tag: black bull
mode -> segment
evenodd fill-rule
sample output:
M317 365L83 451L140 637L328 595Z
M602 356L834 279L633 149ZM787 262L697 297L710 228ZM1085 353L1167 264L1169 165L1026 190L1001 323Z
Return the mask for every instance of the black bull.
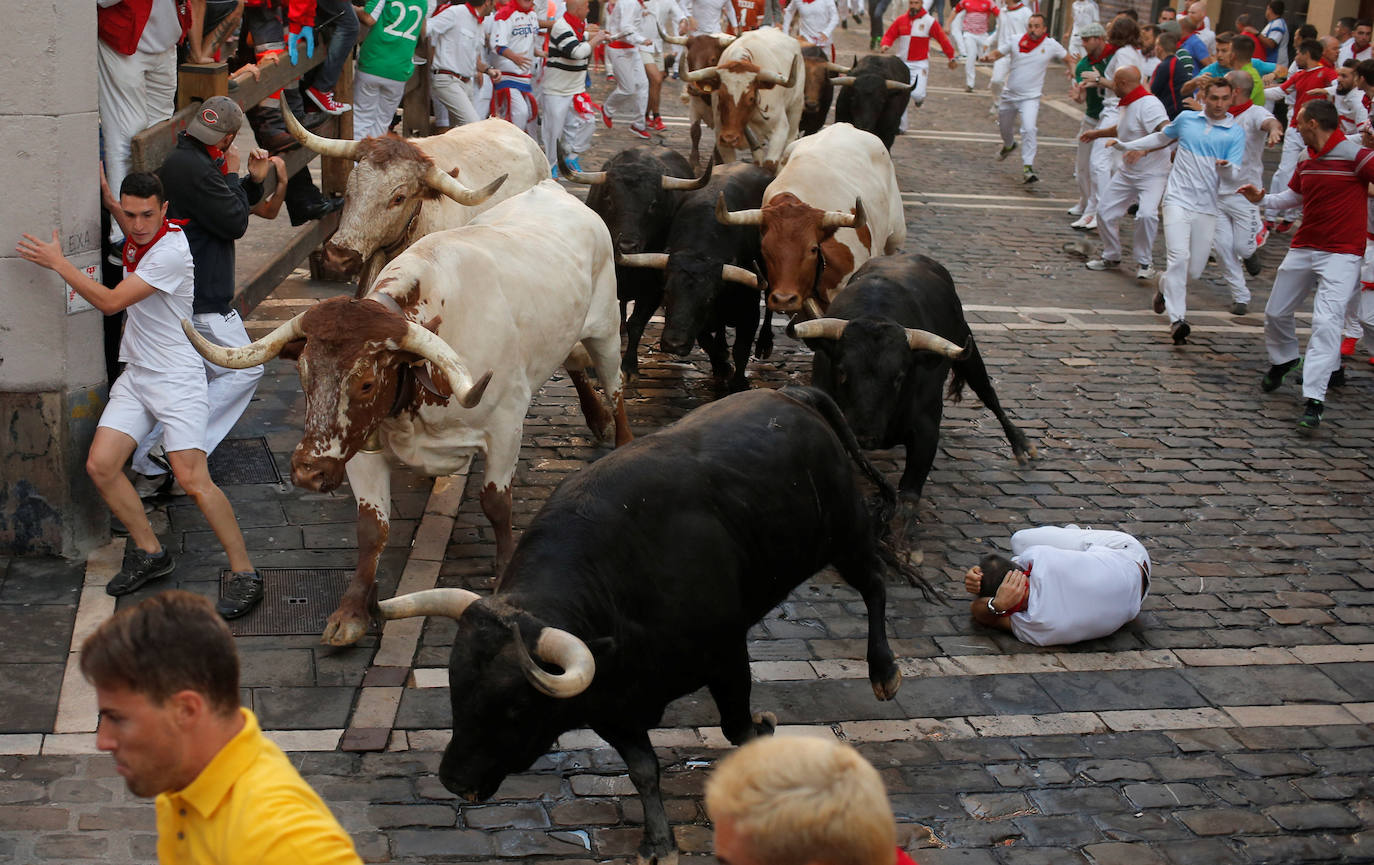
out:
M646 823L640 856L670 863L677 856L659 788L659 768L649 737L669 702L706 686L719 709L723 734L735 745L772 731L776 719L751 713L747 631L803 581L830 564L860 593L868 613L868 674L877 699L892 700L902 679L885 633L884 563L897 564L884 539L897 494L860 452L836 405L817 389L788 387L735 394L698 409L677 423L611 453L561 483L524 533L495 595L474 601L461 612L449 662L454 735L440 763L439 778L448 790L475 801L494 795L507 775L528 768L566 731L587 726L618 750L641 797ZM548 628L578 636L595 657L594 674L579 692L556 698L527 679L541 675L527 660ZM866 501L859 484L861 475L877 486L878 496Z
M907 253L871 259L860 268L830 305L825 318L796 325L796 331L815 352L812 384L830 394L841 408L860 445L870 449L905 445L907 461L899 486L903 497L919 499L937 449L943 406L940 392L953 367L947 396L957 403L966 382L1000 423L1019 463L1035 456L1035 449L1003 411L967 322L951 276L940 263L921 255ZM931 332L958 346L966 346L966 356L954 360L930 351L912 349L907 329Z
M847 74L830 80L840 90L835 102L835 119L837 123L845 122L877 136L890 152L915 82L910 80L910 74L904 62L892 55L868 55L858 60Z

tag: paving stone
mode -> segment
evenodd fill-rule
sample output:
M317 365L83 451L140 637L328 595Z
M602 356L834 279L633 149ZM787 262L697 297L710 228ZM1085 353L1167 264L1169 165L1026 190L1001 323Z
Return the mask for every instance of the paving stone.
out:
M959 797L965 810L970 816L980 819L999 819L1024 813L1030 813L1035 810L1025 795L1017 793L993 793L989 794L970 794Z
M1196 834L1204 836L1223 835L1231 836L1241 834L1263 834L1276 831L1277 827L1272 821L1262 815L1250 811L1232 808L1209 808L1205 809L1175 811L1174 816L1181 821Z
M1196 785L1187 783L1136 783L1124 785L1122 792L1137 808L1175 808L1192 805L1199 805L1212 801L1211 795Z
M1046 786L1067 783L1071 777L1062 764L1052 761L1041 761L1033 763L1004 764L987 767L987 771L1002 787Z
M389 833L391 850L396 857L403 859L410 857L477 857L490 856L495 852L493 838L490 833L477 830L400 830Z
M44 605L51 604L63 605L74 603L84 580L85 569L84 562L58 558L37 557L33 558L16 558L10 562L7 570L0 569L6 576L0 584L0 604Z
M1200 669L1185 669L1179 673L1213 705L1241 706L1290 702L1349 702L1352 698L1318 668L1295 665L1277 667L1220 667Z
M453 808L439 805L374 805L368 809L368 818L380 829L390 829L419 826L424 827L453 827L456 822L456 815Z
M1104 782L1122 780L1153 780L1156 776L1154 769L1147 763L1129 760L1091 760L1079 762L1076 766L1076 772L1098 782Z
M1096 711L1106 709L1184 708L1209 705L1175 670L1141 670L1085 673L1036 674L1033 678L1044 688L1062 711Z
M1316 770L1311 763L1298 754L1268 753L1227 754L1222 758L1241 771L1253 775L1261 776L1310 774Z
M462 811L463 821L470 828L489 829L504 828L537 829L547 828L550 824L549 818L542 807L535 803L480 806L463 806Z
M1148 840L1157 840L1180 839L1190 837L1188 830L1164 812L1149 811L1107 814L1094 814L1094 820L1107 838L1114 841L1129 842Z
M74 618L67 606L59 604L0 604L0 656L7 665L48 664L65 664Z
M333 729L346 727L354 696L353 688L337 687L266 687L253 689L254 709L264 729Z
M1100 813L1123 809L1127 806L1120 794L1110 788L1098 787L1076 788L1033 791L1029 794L1041 813L1048 815L1084 813Z
M1345 809L1333 803L1311 803L1307 804L1277 805L1264 809L1264 813L1280 826L1285 829L1297 831L1353 829L1360 826L1360 820Z
M1164 865L1165 861L1160 854L1144 844L1112 842L1085 846L1083 852L1094 865Z
M1215 839L1203 839L1194 841L1172 842L1161 842L1154 847L1172 865L1237 865L1246 861L1228 847L1226 842Z
M1238 839L1241 846L1241 852L1253 863L1290 863L1312 861L1325 861L1338 858L1340 854L1334 845L1322 838L1313 836L1286 836L1282 837L1248 837Z

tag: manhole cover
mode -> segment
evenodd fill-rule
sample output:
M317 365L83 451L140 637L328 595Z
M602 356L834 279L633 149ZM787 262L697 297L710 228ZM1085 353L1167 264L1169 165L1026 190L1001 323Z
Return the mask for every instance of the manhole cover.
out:
M282 480L265 437L224 439L208 458L207 462L210 475L217 485L266 484L280 484Z
M353 575L353 569L333 568L257 568L264 580L264 598L248 615L228 622L231 632L237 636L317 635L323 632L328 616L332 613ZM222 594L231 572L225 568L220 575L220 590ZM379 633L380 629L373 622L367 633Z

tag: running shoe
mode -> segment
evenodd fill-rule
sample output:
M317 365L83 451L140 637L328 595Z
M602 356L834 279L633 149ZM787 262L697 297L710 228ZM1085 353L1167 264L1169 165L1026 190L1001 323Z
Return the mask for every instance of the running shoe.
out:
M235 619L247 614L263 599L263 578L255 571L233 572L216 605L216 611L225 619Z
M1324 406L1322 401L1314 399L1308 399L1303 413L1297 424L1299 432L1306 436L1314 435L1321 423Z
M1159 274L1149 263L1144 265L1139 265L1137 269L1136 276L1137 280L1148 280L1157 278Z
M613 121L612 117L606 108L604 104L598 106L603 122L607 128L613 128Z
M1164 297L1161 292L1157 291L1152 300L1152 310L1157 314L1162 314L1165 312L1166 306Z
M644 126L637 124L632 124L629 128L630 132L640 138L646 140L650 140L651 136L648 130Z
M1191 331L1190 325L1185 320L1181 319L1172 323L1170 327L1171 334L1174 345L1183 345L1187 343L1187 338Z
M1065 211L1067 214L1076 218L1081 217L1084 211L1084 206L1081 201Z
M1017 142L1010 143L1012 144L1002 146L999 150L998 157L999 161L1004 159L1017 148Z
M166 576L172 573L175 567L175 561L171 553L164 547L156 554L147 553L130 542L125 553L121 570L107 585L105 589L108 595L119 597L133 592L149 582Z
M1086 231L1096 230L1097 224L1096 214L1087 214L1070 224L1070 227L1077 230Z
M1099 258L1090 260L1086 262L1085 267L1090 270L1097 271L1118 270L1120 266L1120 260L1110 260Z
M1262 248L1267 240L1271 229L1271 222L1265 221L1262 225L1260 230L1256 236L1256 248Z
M1262 264L1258 258L1258 248L1256 252L1247 257L1243 261L1244 267L1251 277L1258 276L1262 270Z
M1341 356L1353 356L1358 342L1358 337L1344 337L1341 342L1340 353Z
M314 87L307 87L306 92L310 99L326 114L333 116L341 115L351 110L351 104L339 102L335 99L332 91L322 91Z
M1032 166L1027 165L1023 167L1023 182L1026 184L1038 183L1039 179Z
M1265 392L1272 392L1281 386L1289 375L1300 370L1302 366L1303 358L1299 357L1280 364L1273 365L1263 376L1261 382L1261 389Z
M647 124L650 127L659 131L666 131L666 125L660 115L654 114Z
M1282 234L1287 233L1291 228L1293 224L1290 220L1280 220L1275 225L1273 230L1277 233Z
M1243 302L1234 302L1230 309L1230 314L1237 316L1245 316L1248 312L1248 304Z

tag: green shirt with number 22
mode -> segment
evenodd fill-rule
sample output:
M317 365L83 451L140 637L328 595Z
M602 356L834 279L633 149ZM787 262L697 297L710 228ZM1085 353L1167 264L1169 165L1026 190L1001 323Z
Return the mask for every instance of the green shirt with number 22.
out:
M372 0L365 11L376 21L360 49L359 68L369 74L397 81L408 81L414 69L412 58L425 21L433 8L432 0Z

